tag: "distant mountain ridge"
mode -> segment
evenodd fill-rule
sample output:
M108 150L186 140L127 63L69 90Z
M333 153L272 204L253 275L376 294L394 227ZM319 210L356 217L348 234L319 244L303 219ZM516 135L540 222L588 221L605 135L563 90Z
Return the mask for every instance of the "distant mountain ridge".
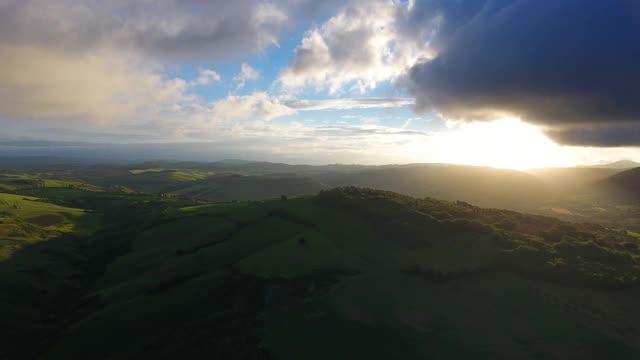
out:
M608 196L612 196L615 200L626 202L640 202L640 167L636 167L631 169L620 172L604 180L598 184L599 190L602 193Z
M579 166L581 168L600 168L621 169L628 169L638 167L640 167L640 163L627 159L623 159L625 160L620 160L615 162L595 165Z

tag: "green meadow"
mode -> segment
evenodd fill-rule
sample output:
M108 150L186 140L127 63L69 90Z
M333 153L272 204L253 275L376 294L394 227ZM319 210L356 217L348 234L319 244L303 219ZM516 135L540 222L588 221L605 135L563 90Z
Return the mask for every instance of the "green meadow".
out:
M87 236L96 230L100 222L98 216L82 209L65 207L46 202L39 198L28 196L0 193L0 253L3 257L7 257L17 249L26 244L49 239L64 234L70 234L78 236Z
M130 170L130 174L138 175L139 178L152 179L163 179L169 181L185 182L205 179L210 176L215 175L215 172L208 171L186 170L155 168L150 168L148 169L138 169Z

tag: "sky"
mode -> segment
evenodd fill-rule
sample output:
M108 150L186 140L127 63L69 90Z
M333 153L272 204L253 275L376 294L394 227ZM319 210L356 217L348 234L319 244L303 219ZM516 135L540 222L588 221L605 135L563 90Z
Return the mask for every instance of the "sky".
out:
M588 0L411 0L407 1L219 0L0 0L0 155L44 155L212 161L229 158L312 164L345 163L381 164L392 163L445 162L521 169L534 167L597 164L623 159L640 160L640 2L633 0L592 1Z

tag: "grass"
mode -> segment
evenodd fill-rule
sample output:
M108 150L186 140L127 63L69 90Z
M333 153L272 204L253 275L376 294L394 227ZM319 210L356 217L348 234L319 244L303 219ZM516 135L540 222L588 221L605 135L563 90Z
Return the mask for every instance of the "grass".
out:
M531 248L544 241L542 237L503 231L492 225L504 216L517 223L512 228L543 229L547 219L426 199L416 205L415 199L353 191L353 197L343 207L308 197L258 202L231 202L183 207L134 234L129 252L112 261L85 299L100 306L78 310L82 315L60 337L44 358L177 358L228 357L261 346L278 359L324 359L328 358L407 359L534 358L632 358L639 353L637 290L608 291L592 284L577 283L569 286L555 279L538 277L524 271L530 265L517 257L519 248L501 248L500 241L512 244L528 241ZM602 258L602 252L595 258L581 255L578 270ZM565 267L573 266L567 250L557 246L555 255L566 259ZM493 266L502 263L506 255L515 257L509 268ZM471 221L464 216L481 218L486 224ZM441 222L431 216L447 217Z
M147 173L156 173L165 171L168 169L158 168L150 168L148 169L136 169L128 171L130 172L130 173L135 175Z
M12 191L16 189L16 186L7 184L4 184L0 183L0 191Z
M637 232L627 231L628 234L640 240L640 233Z
M99 219L97 215L88 213L81 209L65 207L41 201L40 198L28 196L0 193L0 259L6 259L22 246L49 239L63 233L80 235L81 236L93 233L99 226Z
M212 202L227 201L271 200L286 195L290 197L316 194L324 187L321 183L309 178L292 175L250 175L228 174L216 174L218 175L208 177L207 179L180 187L171 191L172 194L183 195Z
M118 340L103 332L136 314L135 324L131 324L128 331L147 331L153 334L159 325L145 325L144 322L183 316L190 318L205 318L221 309L209 308L208 303L198 300L203 290L212 286L203 279L211 279L229 266L236 266L250 273L269 278L282 276L289 277L305 274L314 269L333 267L332 257L340 251L320 233L311 231L304 226L281 217L270 215L271 207L256 203L226 203L183 208L178 212L175 220L156 226L138 235L132 245L132 251L111 264L98 286L98 294L106 306L103 310L77 325L72 331L72 335L65 338L51 354L71 348L89 352L96 339L108 335L102 341L111 342L116 340L123 349L133 345L127 340L126 332L112 335L123 340ZM176 282L175 290L170 289L150 298L145 295L166 284ZM301 235L307 238L306 257L296 247L300 246L297 240ZM323 256L311 255L316 251L325 252ZM188 309L175 304L190 304ZM280 202L283 206L290 203Z
M0 173L0 191L12 191L27 190L37 188L75 188L90 191L103 191L103 189L99 187L80 180L56 173Z
M205 179L206 178L215 174L214 172L193 170L182 170L158 168L151 168L147 169L136 169L128 171L132 174L149 179L160 179L178 182L187 182Z
M52 215L56 215L61 217L61 221L69 220L71 218L80 216L84 214L84 210L64 207L53 204L40 201L40 198L28 196L0 193L0 211L11 214L13 216L21 220L29 221L37 218L41 216Z
M285 278L290 279L307 274L314 270L322 269L345 268L349 267L349 262L331 240L321 233L316 231L301 231L283 241L278 242L248 256L239 262L238 266L242 271L268 278Z

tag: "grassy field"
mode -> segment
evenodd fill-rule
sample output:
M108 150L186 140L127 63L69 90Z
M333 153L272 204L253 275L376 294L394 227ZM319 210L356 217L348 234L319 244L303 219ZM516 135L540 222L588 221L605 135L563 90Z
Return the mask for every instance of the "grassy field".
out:
M169 181L186 182L204 179L215 174L215 172L208 171L188 170L167 169L161 168L150 168L148 169L136 169L128 171L132 174L149 179L153 178L158 179L163 179Z
M87 183L83 181L69 177L56 173L0 173L0 190L9 191L38 187L55 188L66 188L71 187L94 191L101 191L101 188Z
M99 225L98 217L81 209L65 207L45 202L39 198L28 196L0 193L0 259L9 257L14 252L23 246L52 238L61 234L71 234L83 236L93 233Z
M63 294L71 299L82 289L80 279L86 276L93 265L87 259L84 253L89 250L87 239L103 227L101 215L78 208L62 206L50 203L50 199L23 195L0 193L0 336L3 340L0 358L30 358L44 335L56 327L55 312L65 309L65 305L60 303ZM61 190L86 192L82 190L66 188L42 188L38 191L57 191ZM23 344L15 353L4 353L12 349L7 345L15 342Z
M101 306L73 325L48 352L45 358L158 358L257 357L267 352L277 359L325 359L330 358L371 359L568 358L597 359L605 357L632 358L639 354L640 334L635 324L640 320L637 288L609 292L590 274L604 258L602 254L584 252L576 254L545 243L544 237L500 230L492 224L503 224L505 216L517 223L512 226L534 233L546 219L493 210L482 210L463 204L423 201L412 207L416 200L358 193L343 203L327 196L324 202L312 197L261 202L235 202L194 206L179 209L170 217L140 232L132 241L130 252L111 263L87 299L99 299ZM567 267L587 266L585 272L573 272L545 262L559 256ZM446 211L449 217L472 217L487 224L436 220ZM591 234L597 237L615 234L596 227ZM620 253L614 262L623 266L625 255ZM569 274L579 286L566 286ZM634 259L633 264L629 272L635 274L639 270ZM521 262L522 251L532 256ZM583 265L572 265L577 255Z
M76 226L81 218L87 214L85 210L73 208L64 207L41 201L40 198L28 196L0 193L0 213L7 217L9 217L36 225L48 230L64 232L72 232L80 230Z
M25 220L32 220L40 216L52 214L61 216L64 219L65 218L82 215L84 211L80 209L75 209L67 208L44 202L40 199L36 197L2 193L0 193L0 211L7 212L17 218Z
M206 180L195 182L179 188L171 192L172 194L183 195L207 201L229 201L236 200L240 201L253 200L262 200L278 198L282 195L293 196L314 195L324 188L322 184L309 178L292 175L249 175L227 174L220 174L206 179Z

